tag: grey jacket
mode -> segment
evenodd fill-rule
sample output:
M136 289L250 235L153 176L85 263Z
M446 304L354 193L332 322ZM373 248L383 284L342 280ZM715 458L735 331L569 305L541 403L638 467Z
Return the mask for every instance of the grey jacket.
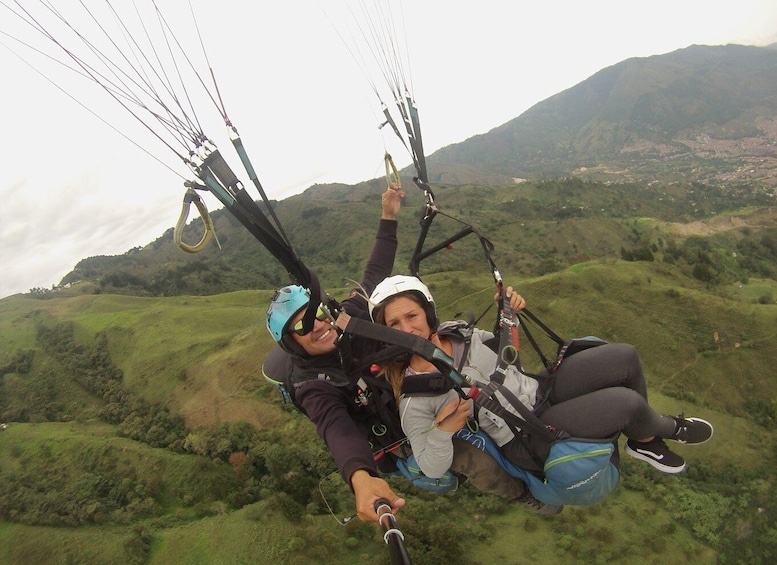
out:
M409 440L414 455L423 473L432 478L439 478L449 469L453 456L452 433L443 431L433 426L436 415L445 405L459 396L455 390L441 395L415 394L401 397L399 408L402 427ZM465 340L460 334L446 334L453 344L454 365L470 383L482 386L488 383L497 363L497 355L482 342L494 337L492 333L474 328L465 363L461 364L465 348ZM506 373L504 385L526 406L532 409L536 400L538 383L535 379L521 373L511 365ZM481 408L478 412L478 425L501 447L515 436L501 417ZM498 391L495 395L502 406L514 413L519 414ZM411 370L405 374L405 378L414 378Z

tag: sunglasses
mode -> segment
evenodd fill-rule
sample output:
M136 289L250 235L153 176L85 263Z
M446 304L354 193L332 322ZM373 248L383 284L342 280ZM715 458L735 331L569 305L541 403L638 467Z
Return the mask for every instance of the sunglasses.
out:
M304 336L310 333L303 330L303 324L304 316L294 324L289 330L289 332L293 332L300 336ZM316 320L321 321L325 321L329 318L322 308L320 304L317 309L316 316Z

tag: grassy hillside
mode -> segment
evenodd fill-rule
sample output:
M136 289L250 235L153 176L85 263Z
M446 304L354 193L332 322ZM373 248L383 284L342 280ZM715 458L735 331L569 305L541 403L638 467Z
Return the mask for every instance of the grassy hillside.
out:
M773 372L777 362L777 215L774 208L774 54L759 48L694 47L659 58L624 60L490 132L429 156L440 214L428 239L435 244L471 221L495 244L494 256L507 281L528 298L529 308L564 337L589 335L636 344L642 355L653 405L661 412L703 416L717 425L714 441L696 448L678 448L691 464L683 476L666 476L625 456L620 486L606 502L545 518L463 486L455 494L433 496L395 478L390 481L409 500L399 519L415 564L558 563L772 563L777 557L777 381ZM338 521L354 511L351 497L311 424L260 377L260 366L272 343L262 323L270 291L288 281L278 263L227 213L220 209L212 214L221 245L190 256L173 246L171 229L153 242L117 257L87 257L60 283L65 287L0 300L0 421L9 425L0 432L0 565L139 563L381 564L390 562L376 526ZM323 186L273 204L298 254L337 298L344 297L344 277L358 278L374 232L383 181ZM486 310L495 292L476 239L467 239L423 263L421 272L434 293L442 319ZM405 272L418 231L417 216L423 197L407 178L396 272ZM524 337L521 354L527 369L540 368ZM187 228L187 242L200 239L198 220ZM479 325L491 326L493 308Z
M308 420L281 403L278 393L262 381L258 368L271 343L261 319L270 291L245 291L205 297L143 298L102 294L47 300L13 297L0 302L0 367L3 371L0 405L4 415L21 403L40 405L44 390L50 412L34 412L30 422L13 421L0 436L0 479L3 507L15 509L0 522L0 541L0 563L309 563L312 556L323 563L388 563L388 555L373 526L358 524L339 527L318 495L320 478L329 503L340 518L351 513L352 502ZM697 448L679 448L690 462L689 472L681 477L665 476L625 457L622 484L608 502L589 508L568 508L558 518L542 518L489 497L478 496L465 485L456 494L434 497L396 480L409 502L400 519L416 563L551 562L611 562L628 557L629 563L694 562L768 562L774 531L775 398L777 306L752 299L777 288L772 279L742 281L713 293L676 265L602 259L539 278L519 278L509 281L528 298L529 308L564 336L589 335L637 344L643 356L653 404L662 412L701 415L717 424L715 440ZM181 418L185 428L179 441L152 448L145 441L155 434L137 432L143 412L115 424L105 424L106 401L79 384L78 366L52 349L40 348L41 327L66 328L69 323L79 360L99 356L99 335L122 376L124 394ZM494 293L489 275L454 272L426 277L444 319L464 310L483 312ZM523 352L526 365L536 364L524 339ZM479 324L488 328L493 311Z
M697 264L704 263L704 271L696 274L718 284L718 279L777 276L777 221L771 189L755 184L738 187L692 183L663 184L633 183L611 184L568 178L509 185L434 186L436 203L442 213L435 220L426 242L432 246L462 229L462 222L473 224L495 244L499 267L517 276L532 277L559 270L584 261L603 258L666 257L683 266L691 277ZM61 282L74 287L52 291L37 288L35 297L104 293L143 296L210 295L248 289L275 288L289 282L279 263L224 209L212 213L221 246L210 245L200 254L185 254L174 245L171 230L143 248L133 248L121 256L84 258ZM276 204L276 211L298 255L319 277L324 287L331 290L344 286L343 277L358 278L369 251L376 228L382 186L378 182L349 186L319 186ZM418 217L424 203L423 194L406 178L406 194L399 225L400 252L396 264L398 269L405 270L419 235ZM454 243L452 251L435 254L421 265L423 273L463 270L479 272L484 264L477 241L466 239ZM197 239L198 221L188 228Z

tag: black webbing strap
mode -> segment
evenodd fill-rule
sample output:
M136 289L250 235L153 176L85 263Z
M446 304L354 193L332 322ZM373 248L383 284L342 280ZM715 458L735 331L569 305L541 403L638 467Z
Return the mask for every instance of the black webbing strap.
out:
M518 313L519 318L527 318L538 327L552 340L560 346L564 344L564 340L530 311L527 308Z
M423 373L419 374L414 374L412 378L408 379L404 379L402 387L402 393L408 395L414 395L430 393L435 394L442 394L454 389L452 382L443 375L438 373Z
M505 375L509 367L514 364L520 365L519 358L519 348L517 330L520 324L517 314L509 305L506 298L506 290L500 284L498 325L499 327L499 344L497 352L497 365L489 380L490 383L496 383L501 386L504 383ZM506 355L508 351L514 351L514 358L508 359Z
M491 254L494 249L493 243L477 228L454 217L439 211L434 204L433 195L426 185L422 185L427 197L425 213L421 220L421 231L415 247L413 255L409 263L409 271L414 276L419 276L420 262L437 252L447 248L455 242L471 234L475 234L479 241L490 270L496 279L500 279L499 271L492 258ZM437 214L441 214L446 217L460 223L465 226L462 230L424 251L423 247L431 225Z
M512 309L507 301L505 288L501 287L499 301L499 348L497 352L497 364L494 371L489 379L489 383L482 389L470 388L470 396L476 403L502 418L518 437L517 428L523 429L528 426L548 440L555 440L559 436L551 430L504 385L506 373L511 366L520 367L518 336L517 334L520 323L518 312ZM498 391L519 414L520 418L501 405L493 394ZM514 352L513 358L508 358L508 352Z
M302 262L285 236L279 222L276 228L254 200L247 193L237 177L217 149L207 156L200 167L196 168L195 173L206 185L200 186L191 184L193 188L206 189L215 195L235 217L284 267L297 284L308 288L310 281L310 271ZM260 191L263 201L276 221L271 205L263 191ZM255 176L251 167L248 176ZM240 153L242 144L235 146Z
M329 310L336 310L338 305L322 292L319 281L315 273L305 266L287 239L269 201L260 185L255 181L265 205L278 226L276 227L258 205L248 194L232 170L218 151L214 151L204 161L195 173L206 183L206 187L223 202L228 209L271 254L284 266L291 277L296 283L309 289L311 298L302 320L304 330L308 332L312 330L319 303L326 305ZM256 179L255 174L238 139L235 145L252 180Z
M469 389L477 393L467 396L460 388L470 386L465 379L454 367L453 359L427 339L384 326L359 318L352 317L343 312L338 316L337 325L345 333L359 336L401 347L425 359L435 365L442 375L453 382L453 387L463 396L472 398L476 405L480 406L499 416L508 423L519 428L529 426L550 439L556 439L556 435L543 424L532 412L516 399L517 403L516 410L521 414L522 418L508 411L495 399L484 395L480 398L482 391L476 388ZM507 399L512 393L497 382L494 387L494 391L499 390Z
M525 309L517 313L519 319L522 323L523 333L530 342L543 365L546 369L550 369L554 362L549 360L540 347L528 327L527 320L537 327L550 339L557 344L556 357L560 353L561 349L564 345L565 341L544 323L535 315L527 309ZM547 376L525 373L536 378L547 378Z
M507 410L491 395L483 395L481 390L474 387L470 388L471 394L467 395L460 388L471 386L466 380L454 367L453 359L427 339L368 321L363 319L349 316L346 312L341 312L336 321L337 327L345 333L371 339L392 345L396 345L419 356L432 363L442 375L453 382L453 386L462 396L473 399L474 403L494 413L513 426L519 428L530 427L551 441L560 437L550 429L508 390L500 382L494 383L493 390L502 393L511 403L515 402L515 409L519 412L520 417Z
M503 406L499 402L493 395L485 399L480 399L480 394L472 394L470 396L476 404L500 417L512 428L526 429L528 427L550 441L554 441L567 435L563 432L555 431L545 424L509 390L501 384L497 384L495 390L501 393L515 409L519 412L520 416L509 411ZM469 389L472 390L477 390L481 393L480 389Z
M420 121L417 109L412 99L408 96L406 97L412 128L412 136L410 140L412 145L415 164L419 179L424 183L428 183L428 178L427 174L423 144L420 127Z
M327 295L321 289L320 283L316 273L306 268L308 283L306 286L310 292L310 300L302 319L303 325L303 330L307 332L312 331L319 304L325 306L333 317L337 316L339 308L339 304L332 298Z
M346 312L341 312L336 321L337 327L345 333L370 339L392 345L398 345L408 351L418 355L431 363L444 375L453 381L455 387L469 386L465 379L453 366L454 361L449 355L425 338L374 323L363 319L350 316Z

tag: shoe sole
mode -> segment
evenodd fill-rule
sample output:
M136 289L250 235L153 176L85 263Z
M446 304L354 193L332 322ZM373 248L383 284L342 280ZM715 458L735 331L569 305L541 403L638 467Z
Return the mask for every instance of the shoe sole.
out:
M685 418L686 421L691 422L701 422L709 426L710 430L710 436L706 439L702 441L698 442L689 442L681 440L669 438L664 438L667 440L673 441L681 444L691 446L700 445L710 440L714 434L714 429L711 423L703 419L699 418Z
M632 449L627 443L625 449L626 453L635 458L646 462L660 471L670 474L676 474L684 472L688 465L685 463L680 467L671 467L663 464L658 460L647 455L638 452Z

